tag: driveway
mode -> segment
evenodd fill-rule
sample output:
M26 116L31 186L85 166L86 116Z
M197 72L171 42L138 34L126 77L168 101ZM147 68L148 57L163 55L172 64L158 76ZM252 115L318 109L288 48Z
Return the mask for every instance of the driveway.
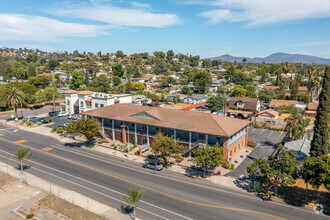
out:
M247 170L246 168L252 163L253 159L266 158L271 155L272 155L275 150L277 149L277 145L281 143L286 135L286 132L276 131L264 129L249 128L248 135L248 140L253 141L259 145L254 149L252 151L240 164L235 170L228 173L224 176L228 176L237 178L243 175L248 176Z

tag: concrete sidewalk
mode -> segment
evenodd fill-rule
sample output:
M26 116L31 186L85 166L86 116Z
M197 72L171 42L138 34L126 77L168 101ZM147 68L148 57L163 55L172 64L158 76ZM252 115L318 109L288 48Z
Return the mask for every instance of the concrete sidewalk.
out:
M85 147L85 149L92 151L98 152L104 154L112 155L123 159L130 160L138 162L142 164L146 162L147 157L143 156L136 155L131 153L125 153L121 151L112 149L109 143L105 144L97 144L91 148ZM74 140L70 138L59 135L55 133L51 133L51 128L43 126L39 126L31 128L24 126L20 126L19 123L14 123L10 122L6 125L18 127L20 129L43 135L54 138L63 143L72 143L77 142L78 139L82 139L78 141L83 142L83 138L77 138ZM221 176L212 176L207 178L206 180L210 181L217 184L226 186L241 190L243 190L235 184L236 180L230 177L222 176L230 171L225 169L221 167ZM189 169L188 166L185 166L186 164L182 162L182 165L173 164L166 170L195 178L202 178L202 172L193 169ZM171 163L175 159L171 158ZM101 146L103 145L108 145L110 146Z
M122 213L111 207L89 198L81 194L71 190L66 189L25 172L23 178L25 183L32 186L36 187L38 189L37 191L31 188L26 188L28 189L21 192L24 194L20 195L18 201L24 198L28 195L25 193L36 195L43 193L46 195L48 193L52 194L73 204L97 214L102 216L108 219L116 219L131 220L131 217ZM0 171L11 176L16 178L20 176L20 171L4 163L0 163ZM22 187L26 187L21 182L17 183ZM5 199L11 201L13 200L12 196ZM1 202L0 204L1 208L2 206ZM15 194L12 195L15 196Z

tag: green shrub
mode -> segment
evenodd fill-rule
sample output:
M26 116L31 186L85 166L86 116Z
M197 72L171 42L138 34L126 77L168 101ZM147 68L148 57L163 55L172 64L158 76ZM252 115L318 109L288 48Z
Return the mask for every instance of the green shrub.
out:
M34 214L28 214L26 217L26 219L30 219L34 218Z
M26 119L22 119L22 122L23 124L27 122L27 120Z
M28 126L32 126L34 123L30 121L29 121L25 124Z
M53 126L55 127L52 127L51 132L52 133L57 131L57 127Z
M230 166L228 161L225 161L223 165L224 168L229 169Z
M230 106L230 109L233 110L237 110L239 109L235 106Z
M230 170L234 170L235 168L234 164L232 162L230 165L230 169L229 167Z
M56 133L63 133L64 131L65 130L61 127L58 127L56 131L58 132Z

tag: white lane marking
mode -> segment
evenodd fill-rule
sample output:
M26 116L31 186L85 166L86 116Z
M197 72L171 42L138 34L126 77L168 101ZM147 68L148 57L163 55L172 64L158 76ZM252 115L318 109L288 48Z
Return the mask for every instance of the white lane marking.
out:
M285 132L280 132L279 136L280 136L284 133L285 135Z
M266 129L262 129L261 133L259 134L262 134L265 130Z
M73 150L72 148L69 150L65 148L52 145L52 147L62 150L77 154L78 155L84 156L87 157L103 162L120 167L127 169L129 169L135 172L138 172L153 176L156 176L161 178L168 179L179 182L196 186L217 191L223 192L239 196L245 196L243 197L254 199L259 201L259 199L254 198L250 196L250 192L249 195L242 195L242 193L238 193L230 192L220 189L214 188L208 186L202 185L195 183L189 182L182 180L175 179L170 177L157 175L158 174L149 173L144 171L138 170L135 168L128 167L127 165L123 165L119 164L121 162L111 162L98 158L103 158L97 155L90 156L85 153L87 152L81 153L76 151L78 150Z
M80 155L95 159L96 160L121 167L124 168L132 170L136 172L138 172L146 174L153 176L160 177L166 179L168 179L179 182L196 186L208 189L225 193L247 198L255 200L260 202L261 200L257 198L242 194L243 193L247 193L245 192L238 193L226 191L221 189L213 188L211 187L185 181L171 178L170 177L162 176L146 172L131 168L126 165L126 166L119 165L118 163L114 163L104 160L99 159L96 157L103 158L98 155L89 156L86 154L91 154L85 152L83 153L79 152L75 152L79 150L78 149L74 150L74 148L70 148L70 150L67 149L62 147L57 147L53 145L51 145L55 148L71 152ZM278 203L272 201L268 201L268 202L282 206L292 208L291 206L286 205ZM314 212L310 212L310 211L293 207L294 208L298 210L306 211L314 214ZM256 148L260 146L259 142Z
M117 191L103 186L92 182L81 178L53 168L47 166L33 161L29 159L25 161L27 161L39 165L39 166L47 168L71 177L73 177L77 179L88 183L99 187L118 194L123 196L124 194ZM35 169L39 171L66 181L79 186L83 188L87 189L105 196L111 198L124 204L129 205L129 204L115 198L108 196L107 195L97 191L81 185L79 184L68 180L45 171L40 170L37 168L32 167L30 168ZM140 201L141 203L145 203L145 204L159 209L170 213L181 217L186 219L193 220L190 218L182 215L166 209L141 200ZM12 161L16 161L14 159L8 158L2 155L0 155L0 156L8 159ZM151 213L151 214L158 216L157 214Z
M253 129L251 133L249 134L251 134L257 129Z
M274 131L270 131L272 132L268 135L271 136L273 132Z
M241 191L240 193L236 193L210 187L184 181L170 178L171 177L167 177L158 175L158 176L153 174L147 173L148 174L154 176L160 177L162 178L169 179L180 182L197 186L213 190L223 192L225 193L239 196L244 197L264 203L265 202L257 198L246 195L241 194L246 192ZM314 212L307 210L294 207L288 205L282 204L272 201L268 201L268 203L270 203L281 206L289 208L307 212L315 214ZM145 172L134 169L128 167L124 167L124 168L129 169L143 173L145 173ZM8 152L1 150L0 151L10 155ZM108 162L110 164L119 165L117 164ZM96 158L94 157L94 159L98 159ZM251 194L249 195L253 195L255 194ZM11 159L11 160L15 161L12 159ZM100 161L102 161L101 159ZM104 162L106 162L105 160Z

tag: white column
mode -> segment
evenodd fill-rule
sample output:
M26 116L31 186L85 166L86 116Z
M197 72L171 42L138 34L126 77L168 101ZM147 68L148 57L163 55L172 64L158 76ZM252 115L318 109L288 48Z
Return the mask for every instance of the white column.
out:
M189 132L189 158L191 158L191 144L192 134L193 133Z
M113 141L115 141L115 135L114 124L114 120L112 120L112 133Z
M149 146L149 126L147 124L147 143Z
M102 118L102 132L104 135L104 118Z
M205 139L206 144L208 144L208 134L206 134Z
M138 143L137 138L137 126L136 122L134 127L135 137L135 144L137 144Z
M174 137L175 143L177 141L176 134L176 129L174 129Z

